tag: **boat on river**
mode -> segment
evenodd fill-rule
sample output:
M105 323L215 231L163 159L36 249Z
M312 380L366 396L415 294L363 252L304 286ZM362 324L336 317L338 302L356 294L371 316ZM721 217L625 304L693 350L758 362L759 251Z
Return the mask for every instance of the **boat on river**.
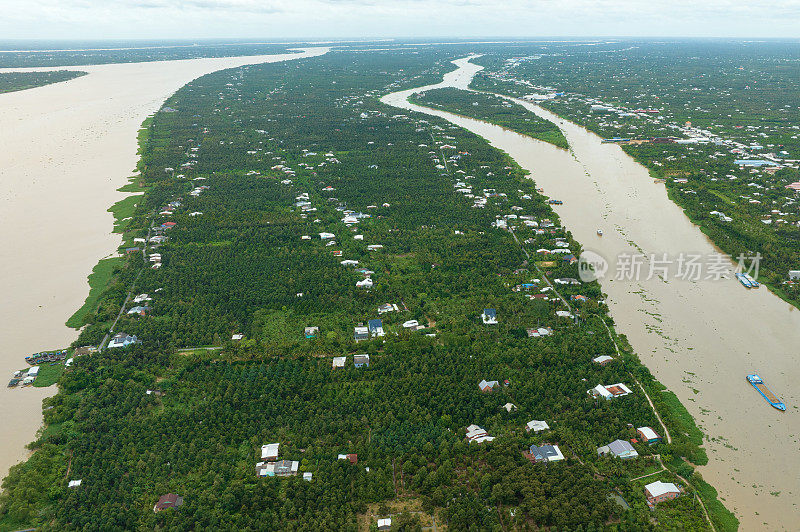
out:
M735 273L735 275L742 285L748 288L757 288L761 285L752 277L746 273Z
M779 410L783 411L787 410L785 404L776 397L772 391L768 388L759 375L755 374L750 374L746 376L748 381L764 398L770 405Z

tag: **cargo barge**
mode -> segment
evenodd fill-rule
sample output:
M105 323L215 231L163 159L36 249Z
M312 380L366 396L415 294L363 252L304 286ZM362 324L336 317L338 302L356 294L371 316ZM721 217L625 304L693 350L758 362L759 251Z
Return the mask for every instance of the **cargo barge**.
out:
M785 404L778 399L764 383L760 376L756 374L751 374L746 376L748 381L764 398L770 405L779 410L783 411L787 410Z

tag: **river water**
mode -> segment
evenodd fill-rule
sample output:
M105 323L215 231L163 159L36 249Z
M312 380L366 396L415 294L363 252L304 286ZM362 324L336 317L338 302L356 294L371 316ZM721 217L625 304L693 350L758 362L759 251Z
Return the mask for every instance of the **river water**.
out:
M13 371L25 367L24 356L38 351L66 347L77 337L76 332L63 324L82 304L88 292L86 278L100 258L115 253L121 237L112 234L113 216L106 209L126 195L115 191L127 182L137 163L137 131L146 117L159 109L163 102L183 85L204 74L226 68L316 56L327 52L327 48L310 48L298 53L271 55L68 67L89 73L75 80L0 95L0 233L4 249L0 278L0 378L10 378ZM42 422L42 400L56 391L54 386L47 388L8 389L3 383L0 387L0 474L4 478L9 467L26 457L25 445L33 439ZM58 70L54 68L4 69L0 71Z
M389 94L381 100L394 107L441 117L486 139L491 145L508 153L525 169L548 196L565 201L555 208L564 224L584 247L608 259L611 269L601 283L619 332L624 334L652 373L681 399L706 435L709 464L699 469L705 479L715 487L727 507L735 512L744 530L800 530L800 507L796 504L800 491L800 394L795 386L800 380L800 312L765 289L747 290L734 279L706 280L712 269L706 265L699 281L675 278L677 260L695 255L715 257L718 251L697 226L691 223L679 207L668 198L664 184L656 183L645 169L614 144L603 144L598 136L531 103L515 99L534 114L558 124L571 146L570 152L485 122L411 104L406 100L411 94L444 87L466 89L479 67L465 58L452 62L459 68L445 75L442 83ZM642 276L629 278L631 257L641 254L659 256L674 261L666 275L649 276L648 261L642 266ZM759 373L788 407L784 414L770 407L744 379L748 373Z

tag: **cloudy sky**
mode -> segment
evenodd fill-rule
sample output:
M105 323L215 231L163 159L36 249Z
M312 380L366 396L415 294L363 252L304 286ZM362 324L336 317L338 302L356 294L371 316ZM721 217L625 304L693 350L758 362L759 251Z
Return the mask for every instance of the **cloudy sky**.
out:
M18 39L157 38L336 38L363 37L590 36L800 37L800 0L0 0L0 38Z

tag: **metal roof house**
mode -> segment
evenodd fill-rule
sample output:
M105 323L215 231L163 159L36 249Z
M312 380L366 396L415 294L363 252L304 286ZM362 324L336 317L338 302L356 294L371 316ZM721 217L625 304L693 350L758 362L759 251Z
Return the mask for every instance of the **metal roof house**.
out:
M650 427L637 427L637 433L642 440L650 444L661 442L661 437Z
M158 501L154 506L153 511L156 513L167 509L180 507L184 503L183 497L173 493L172 493L161 496Z
M367 340L369 337L369 331L368 327L356 326L354 329L354 340L357 342L363 340Z
M372 319L368 321L368 325L369 335L372 337L381 337L385 335L384 329L383 328L381 319Z
M369 367L370 359L369 354L358 354L353 357L355 368L359 368L364 366Z
M492 392L499 384L499 382L495 380L493 381L486 381L484 378L478 385L480 391L485 393Z
M531 432L537 433L545 430L549 430L550 428L547 422L543 421L535 420L530 420L526 425L526 431Z
M498 323L496 314L496 310L491 308L485 308L481 314L482 320L484 324L496 324Z
M648 504L652 507L654 505L664 501L676 498L681 495L681 491L675 484L659 481L658 481L645 485L644 489Z
M272 443L261 446L261 456L262 460L273 460L277 459L279 451L279 443Z
M107 346L109 348L127 347L128 346L136 343L140 343L140 340L134 335L132 336L125 333L118 333L110 340Z
M563 460L564 457L557 445L545 444L541 446L531 445L529 449L528 459L535 462L550 462Z
M609 454L613 456L624 460L638 458L638 453L629 442L617 439L609 444L598 448L597 451L598 455L604 456Z

